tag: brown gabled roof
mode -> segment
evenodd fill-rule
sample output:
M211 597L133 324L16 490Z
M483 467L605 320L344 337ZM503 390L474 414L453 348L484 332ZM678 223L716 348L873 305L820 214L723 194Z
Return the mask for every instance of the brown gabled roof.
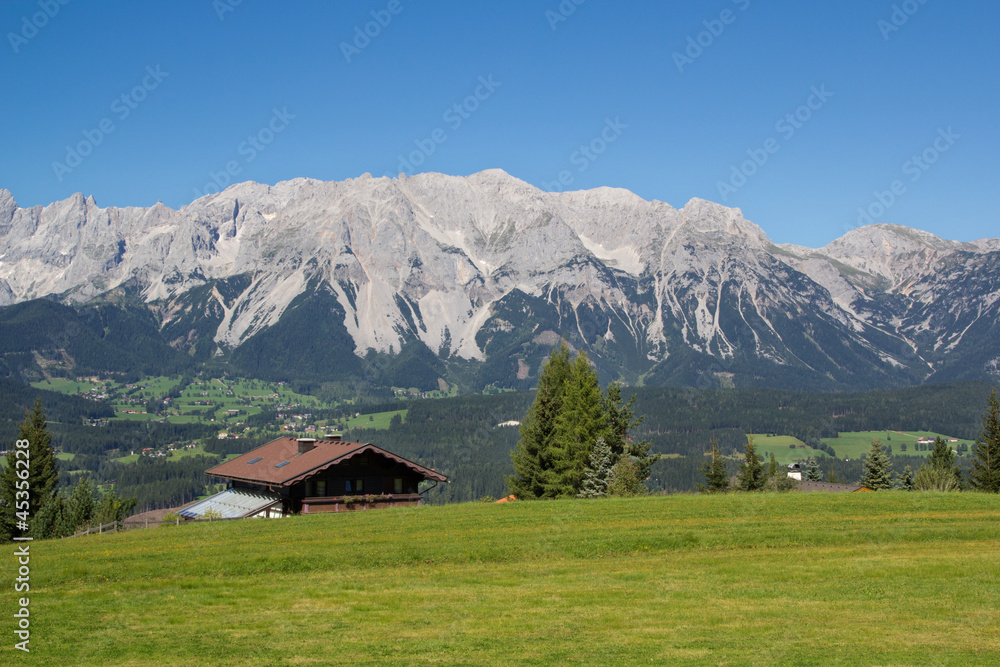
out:
M348 442L324 438L315 441L313 448L300 454L298 440L293 437L282 437L206 471L206 475L255 483L285 486L293 484L365 452L372 452L402 464L430 479L446 483L447 477L435 471L419 465L371 444Z

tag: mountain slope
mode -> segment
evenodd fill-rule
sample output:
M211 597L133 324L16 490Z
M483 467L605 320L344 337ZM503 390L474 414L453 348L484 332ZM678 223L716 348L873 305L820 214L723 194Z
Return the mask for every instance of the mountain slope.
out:
M162 341L199 363L218 357L245 371L273 376L306 374L317 381L352 374L401 379L393 360L407 349L407 376L421 387L456 381L472 389L492 384L525 388L531 386L545 354L562 338L589 351L602 377L654 384L769 384L833 389L904 385L935 379L975 379L1000 372L1000 339L997 328L1000 241L957 243L909 228L880 225L856 229L820 250L772 244L763 231L735 210L695 198L679 209L614 188L562 193L546 193L496 169L461 178L432 173L394 179L364 176L339 183L300 179L274 184L240 183L175 211L160 204L149 208L102 208L81 194L45 207L19 209L8 191L0 191L0 305L50 297L78 307L95 301L146 311L158 324Z

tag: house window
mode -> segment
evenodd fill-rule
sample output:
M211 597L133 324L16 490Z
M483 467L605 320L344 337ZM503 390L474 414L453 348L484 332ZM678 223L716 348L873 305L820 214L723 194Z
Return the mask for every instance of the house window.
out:
M326 496L326 480L316 480L316 491L314 495L322 497Z
M364 488L363 487L363 479L356 479L354 482L356 492L363 492Z
M403 478L393 478L393 493L403 493Z

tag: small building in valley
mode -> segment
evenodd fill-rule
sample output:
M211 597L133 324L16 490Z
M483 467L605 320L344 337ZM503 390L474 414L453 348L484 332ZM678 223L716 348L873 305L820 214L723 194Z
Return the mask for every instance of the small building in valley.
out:
M223 518L254 517L281 517L289 515L348 511L419 504L422 497L418 487L421 481L448 482L447 477L434 470L426 468L369 443L345 442L338 436L328 436L320 439L281 437L238 457L207 470L206 475L230 481L230 488L180 511L180 515L190 519L208 516Z

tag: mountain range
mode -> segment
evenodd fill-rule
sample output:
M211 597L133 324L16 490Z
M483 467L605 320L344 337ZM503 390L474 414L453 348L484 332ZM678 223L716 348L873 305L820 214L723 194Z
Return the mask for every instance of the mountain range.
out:
M498 169L463 177L429 173L395 179L365 176L336 183L300 178L275 184L240 183L175 210L165 206L105 208L80 194L44 207L19 208L10 192L0 189L0 372L29 378L50 373L173 372L213 363L255 377L323 383L350 379L417 388L532 387L545 357L561 339L587 352L602 378L647 385L766 386L828 390L915 385L923 382L992 379L1000 377L1000 239L952 242L916 229L886 224L859 227L820 249L774 243L738 210L695 198L680 209L615 188L556 193L542 191Z

